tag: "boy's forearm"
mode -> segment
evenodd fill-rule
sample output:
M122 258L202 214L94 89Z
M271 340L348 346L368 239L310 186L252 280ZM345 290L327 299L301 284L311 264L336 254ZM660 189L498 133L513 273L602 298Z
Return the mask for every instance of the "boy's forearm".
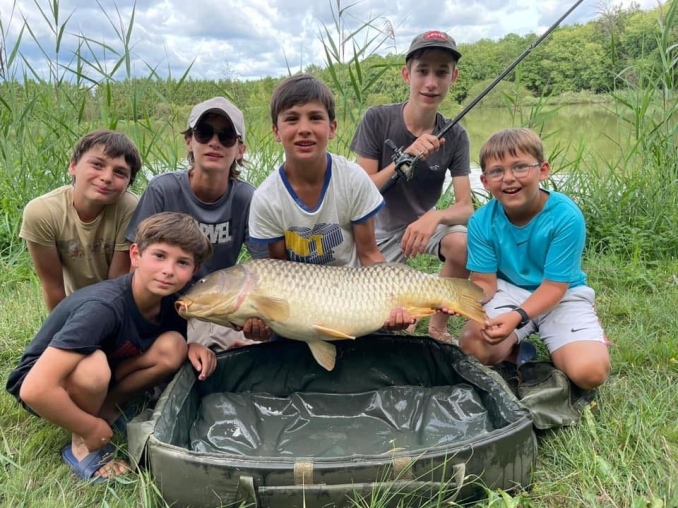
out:
M124 251L118 251L114 252L109 268L108 275L108 279L113 279L126 274L130 272L131 264L129 249Z
M80 409L71 399L67 392L61 386L54 386L43 390L30 390L22 391L22 400L33 410L44 419L53 424L79 435L85 435L96 425L98 418Z
M561 300L565 294L569 285L566 283L560 283L544 280L540 286L525 300L521 306L527 313L530 318L534 318L547 312L555 307Z
M473 282L477 285L482 289L484 294L484 298L482 302L480 302L484 304L493 298L496 293L497 285L497 280L495 274L482 274L475 272L471 272L470 279Z
M381 253L378 248L370 250L363 252L358 251L358 256L361 266L367 266L376 263L384 262L386 261L382 253Z
M470 218L474 211L473 206L471 203L458 202L451 205L447 208L442 210L439 210L440 216L439 224L448 225L467 225Z
M370 177L377 187L379 189L383 188L392 178L395 173L395 163L390 163L389 165L373 174L369 174Z
M66 297L65 289L62 285L58 287L43 287L43 294L48 312L51 312L57 305L60 302Z

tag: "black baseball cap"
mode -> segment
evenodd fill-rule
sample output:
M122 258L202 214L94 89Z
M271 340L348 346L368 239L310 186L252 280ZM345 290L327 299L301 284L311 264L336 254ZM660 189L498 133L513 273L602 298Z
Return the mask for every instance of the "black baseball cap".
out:
M461 58L461 53L458 51L455 40L450 36L443 32L435 30L430 30L415 37L412 42L406 56L406 62L413 56L415 52L426 49L438 49L447 51L451 53L457 61Z

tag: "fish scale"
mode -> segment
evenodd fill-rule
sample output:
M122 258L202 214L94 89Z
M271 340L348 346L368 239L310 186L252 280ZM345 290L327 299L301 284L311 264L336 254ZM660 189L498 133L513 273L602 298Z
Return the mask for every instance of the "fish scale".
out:
M380 263L358 268L308 264L268 259L251 261L215 272L200 281L176 303L179 313L186 318L195 318L230 326L243 326L248 318L259 317L278 334L288 338L307 342L316 360L328 370L333 369L336 355L334 346L328 343L335 340L348 340L371 333L382 327L394 307L403 306L414 319L429 316L438 310L446 308L480 322L487 318L480 302L485 296L479 287L466 279L444 278L418 271L404 264Z

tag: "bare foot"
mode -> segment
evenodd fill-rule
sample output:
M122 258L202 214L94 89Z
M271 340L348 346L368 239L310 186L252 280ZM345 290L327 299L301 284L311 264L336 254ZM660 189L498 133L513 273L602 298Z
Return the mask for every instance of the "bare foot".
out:
M437 313L430 317L429 323L428 332L430 336L438 340L438 337L448 335L447 329L447 325L449 316L441 312L437 312Z
M453 335L446 330L442 331L436 328L429 327L428 333L430 337L442 343L449 344L458 345L459 342L458 338Z
M105 464L94 473L94 477L110 478L122 475L126 473L130 470L129 464L125 461L120 459L113 459Z

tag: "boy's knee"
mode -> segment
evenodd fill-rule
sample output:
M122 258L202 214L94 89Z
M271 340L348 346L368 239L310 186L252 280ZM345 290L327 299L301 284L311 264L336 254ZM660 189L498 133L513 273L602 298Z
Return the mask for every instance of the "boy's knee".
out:
M440 244L440 253L445 260L465 263L467 255L467 238L465 234L457 233L451 233L443 237Z
M496 362L486 347L485 348L477 332L473 328L467 325L462 330L459 337L459 348L467 355L475 357L479 362L485 365L490 365Z
M551 357L555 366L567 375L573 383L583 389L593 389L603 384L609 375L611 368L610 358L607 346L602 343L593 341L580 341L568 344L552 352Z
M588 360L583 359L582 361L568 367L565 373L574 384L583 389L594 389L602 385L607 379L611 369L611 365L609 359L605 360L596 359Z
M112 374L106 355L103 351L98 350L83 359L78 365L69 378L69 384L77 386L81 390L96 392L103 390L108 390Z
M177 332L166 332L157 338L153 346L153 352L155 363L165 371L170 372L176 372L186 360L188 352L188 347L185 338Z

